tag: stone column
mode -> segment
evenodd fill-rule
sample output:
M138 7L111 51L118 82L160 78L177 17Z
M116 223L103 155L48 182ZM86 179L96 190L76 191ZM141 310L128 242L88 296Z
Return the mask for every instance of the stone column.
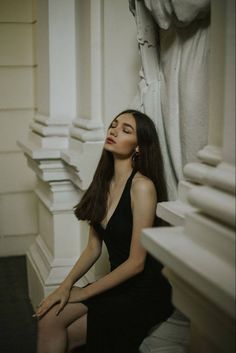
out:
M82 190L75 185L70 179L70 168L61 157L62 151L68 148L69 144L70 128L77 114L76 55L77 48L76 43L76 18L75 14L76 0L65 1L59 0L39 0L37 4L36 54L37 58L36 95L37 112L31 125L28 140L18 142L26 156L29 167L35 171L38 181L35 192L38 197L38 226L39 232L35 242L30 248L27 255L29 292L34 307L46 295L61 282L81 252L85 244L87 232L82 221L78 223L73 212L73 208L82 195ZM82 183L84 183L83 177L81 177ZM84 238L80 235L85 233Z
M68 149L64 150L61 155L66 167L70 178L77 187L82 193L87 189L91 181L101 154L104 141L103 110L103 72L102 67L103 45L103 34L102 30L103 26L103 0L86 1L78 2L76 8L78 43L79 48L77 54L77 65L78 73L77 77L78 87L78 110L76 119L74 120L69 133L69 144ZM107 263L107 255L105 249L103 255L88 273L83 277L86 282L94 281L108 270ZM88 231L88 225L84 223L84 228L83 239ZM86 15L86 21L83 19Z
M78 77L78 113L70 128L68 149L62 153L62 157L65 163L69 165L68 171L71 179L80 189L86 190L91 182L91 178L95 170L102 148L104 137L103 121L102 117L103 111L102 56L102 1L92 0L88 2L82 2L76 7L78 42L79 47L77 61ZM83 36L83 30L89 34L85 39ZM83 23L82 15L86 15L86 23ZM87 56L84 52L89 49ZM87 76L83 73L87 69ZM87 40L86 46L82 43ZM82 101L87 99L87 104ZM82 29L81 23L84 25Z
M234 100L235 94L235 5L233 0L216 0L211 3L212 8L211 27L211 58L210 62L211 74L209 87L210 91L209 136L208 145L199 154L200 162L187 164L184 169L185 180L179 184L179 200L173 203L166 203L158 207L158 214L171 223L174 227L144 230L143 243L147 250L162 261L165 266L164 273L171 282L173 289L173 304L191 320L191 352L212 353L230 353L235 351L235 253L235 106Z

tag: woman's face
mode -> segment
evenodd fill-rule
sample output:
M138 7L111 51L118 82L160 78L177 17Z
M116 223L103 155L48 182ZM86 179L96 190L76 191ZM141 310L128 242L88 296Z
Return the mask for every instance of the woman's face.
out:
M115 155L125 158L131 156L135 150L137 146L137 142L136 123L134 118L132 114L126 113L119 116L113 121L108 129L106 138L104 146L104 149L111 152Z

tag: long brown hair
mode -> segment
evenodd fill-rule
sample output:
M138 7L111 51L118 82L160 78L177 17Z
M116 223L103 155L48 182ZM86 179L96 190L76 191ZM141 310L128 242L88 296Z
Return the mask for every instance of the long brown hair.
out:
M159 140L155 126L152 120L145 114L136 110L125 110L118 114L114 119L114 120L123 114L132 114L136 122L137 136L137 140L139 148L139 152L133 162L134 162L133 168L151 180L154 184L156 189L158 202L165 201L167 200L167 192L164 174L164 169ZM103 149L99 162L92 181L88 189L77 206L75 206L75 214L78 219L83 220L87 220L90 224L99 223L104 219L107 209L107 201L110 183L114 173L114 162L112 153ZM162 223L155 220L156 225Z

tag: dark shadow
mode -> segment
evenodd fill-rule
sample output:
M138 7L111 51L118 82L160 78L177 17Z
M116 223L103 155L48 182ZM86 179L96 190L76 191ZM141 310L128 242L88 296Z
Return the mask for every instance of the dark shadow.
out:
M4 257L0 258L0 352L9 353L36 353L36 335L37 321L32 316L34 312L28 294L28 290L26 268L26 260L25 256L18 256L14 257Z

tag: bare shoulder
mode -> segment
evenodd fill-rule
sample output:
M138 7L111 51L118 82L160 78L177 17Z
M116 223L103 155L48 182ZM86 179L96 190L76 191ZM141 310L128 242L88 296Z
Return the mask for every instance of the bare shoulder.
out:
M149 216L152 218L155 213L157 203L157 199L156 190L154 183L148 178L139 173L136 173L133 179L131 189L131 206L133 211L133 215L135 215L136 219L142 215L143 220L145 214L149 220Z
M143 197L145 196L150 197L150 195L156 196L156 191L154 183L150 179L138 172L137 172L134 177L132 182L131 191L131 192L134 197L136 196L138 197L139 196Z

